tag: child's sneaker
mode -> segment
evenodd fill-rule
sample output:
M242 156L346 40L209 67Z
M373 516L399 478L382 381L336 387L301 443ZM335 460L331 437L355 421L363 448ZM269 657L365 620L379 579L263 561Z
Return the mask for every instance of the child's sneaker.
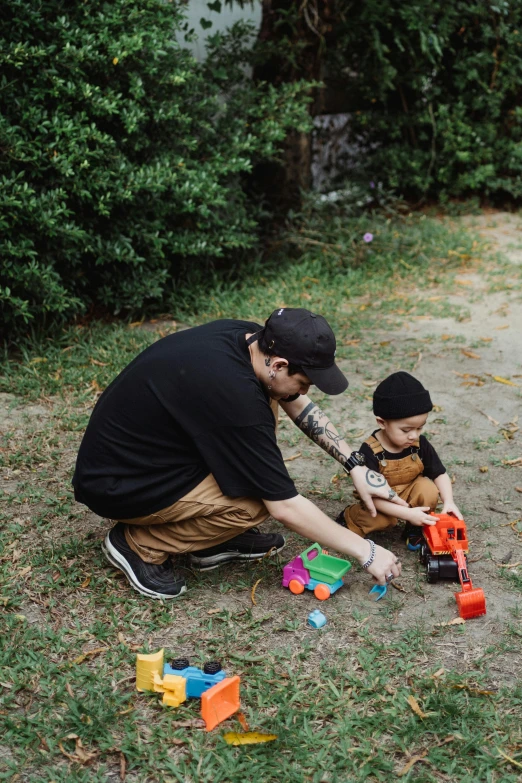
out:
M422 531L422 527L416 526L410 523L406 523L404 531L404 536L406 543L407 548L411 551L419 551L421 547L424 537Z

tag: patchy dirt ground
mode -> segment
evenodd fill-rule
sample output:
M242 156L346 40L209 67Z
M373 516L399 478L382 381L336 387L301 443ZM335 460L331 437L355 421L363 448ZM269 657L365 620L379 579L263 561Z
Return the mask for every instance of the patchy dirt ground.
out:
M427 432L454 482L454 496L468 524L471 542L469 562L473 585L484 589L487 601L487 616L467 622L465 629L433 642L433 652L447 666L466 666L482 657L493 639L500 639L520 606L522 565L522 483L522 455L519 417L522 412L522 302L518 285L522 275L522 219L512 215L495 213L461 219L515 265L499 290L494 292L494 269L464 268L449 296L441 286L418 294L434 301L442 298L459 309L460 317L418 316L396 328L390 322L380 331L371 332L366 358L345 366L353 394L359 392L364 401L353 404L349 394L323 402L335 424L351 433L350 442L357 446L375 426L370 404L373 387L387 374L403 368L414 373L430 392L436 408L428 417ZM402 554L403 573L399 582L406 592L396 592L374 605L369 599L367 581L356 568L346 577L350 586L325 608L336 623L348 611L356 610L371 617L372 627L384 637L397 629L419 624L430 630L457 617L453 583L427 584L415 554L405 554L399 530L383 535L379 542ZM301 452L302 456L288 464L304 495L312 479L319 485L335 479L335 466L314 447L304 450L302 441L284 450L285 457ZM500 679L510 678L519 664L519 652L507 653L491 666ZM319 502L333 517L343 505L334 498ZM349 482L341 478L342 498L348 504L351 496ZM392 357L381 360L383 348L392 349ZM336 643L343 644L342 627ZM294 427L288 422L285 432Z
M521 630L513 625L522 610L522 532L522 452L519 425L522 384L522 304L519 287L522 258L522 219L513 215L492 213L462 220L506 256L513 266L497 280L494 262L479 266L465 262L451 291L443 280L417 294L426 299L426 316L389 315L358 341L356 357L343 363L351 382L350 393L321 403L355 448L372 429L371 396L374 387L386 374L402 368L412 372L427 386L437 407L428 420L428 433L454 481L455 498L465 516L471 537L470 570L474 585L485 589L488 615L459 626L444 626L457 616L453 584L427 585L416 555L406 552L398 530L381 538L382 543L400 553L404 566L399 589L391 589L385 599L377 603L369 599L370 578L355 566L348 574L345 587L322 608L328 616L328 625L318 633L306 627L307 613L318 606L315 598L308 593L296 598L280 587L281 565L304 548L291 534L281 563L263 564L246 569L235 567L192 578L192 589L171 607L172 627L147 637L151 647L163 646L187 655L195 654L205 640L227 637L233 618L250 613L251 625L263 629L252 651L243 637L237 637L238 654L263 656L265 651L289 645L297 651L304 643L313 645L318 660L333 649L350 648L359 639L362 626L381 642L396 637L407 628L417 628L430 639L422 664L474 669L488 665L494 684L511 680L519 666ZM280 437L282 449L298 488L334 517L351 499L350 481L337 473L335 463L313 444L305 440L290 422L281 420ZM0 395L0 430L19 434L46 426L58 415L51 401L24 407L11 395ZM39 546L49 546L67 535L102 539L109 523L76 506L73 515L64 514L62 522L43 532ZM72 432L62 443L54 480L58 491L71 469L79 433ZM105 564L101 556L95 563L85 563L85 571L109 581L116 592L126 597L130 591L121 575ZM7 471L1 486L6 493L20 491L20 480L37 489L38 471L26 472L22 466L19 472ZM29 597L23 611L29 622L48 622L43 603ZM33 490L34 501L21 504L18 518L27 524L26 545L31 546L31 516L39 498ZM443 301L456 307L457 317L430 314L431 304ZM145 639L140 629L122 629L128 642L139 646ZM349 302L346 308L347 321L355 321L359 309L373 304ZM225 620L218 626L210 621L221 609ZM252 605L251 590L257 579L256 605ZM143 598L141 618L149 611Z

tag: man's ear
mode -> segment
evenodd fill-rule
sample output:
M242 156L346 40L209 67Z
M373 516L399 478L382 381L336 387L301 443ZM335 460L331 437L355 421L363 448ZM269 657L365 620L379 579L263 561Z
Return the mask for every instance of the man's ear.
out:
M285 367L289 366L289 362L285 359L281 357L275 357L272 364L272 368L275 372L279 371Z

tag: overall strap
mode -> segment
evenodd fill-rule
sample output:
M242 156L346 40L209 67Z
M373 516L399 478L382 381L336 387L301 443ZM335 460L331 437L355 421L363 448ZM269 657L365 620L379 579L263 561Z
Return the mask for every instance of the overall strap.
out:
M374 456L384 452L384 448L380 442L376 439L374 435L372 435L364 442L371 447Z
M367 445L369 445L375 455L379 454L384 453L385 449L381 443L376 439L374 435L372 435L365 441ZM416 441L411 448L412 448L412 453L416 453L417 455L420 447L420 442ZM421 457L416 457L419 459Z

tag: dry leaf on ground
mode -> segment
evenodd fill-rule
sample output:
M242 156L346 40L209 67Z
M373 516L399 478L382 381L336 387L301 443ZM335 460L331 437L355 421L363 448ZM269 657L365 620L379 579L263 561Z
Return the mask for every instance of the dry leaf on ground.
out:
M233 732L228 732L223 735L223 737L226 743L232 745L255 744L269 742L277 739L277 735L273 734L266 734L258 732L247 732L243 733Z
M422 755L417 755L413 756L399 772L397 772L397 776L400 777L406 775L415 764L420 761L423 761L428 752L429 751L425 751Z
M260 577L253 586L251 592L251 600L253 605L257 605L257 603L255 597L255 592L257 587L262 580Z
M239 711L240 712L237 712L235 716L241 725L243 729L244 733L249 731L249 726L245 716L243 712Z
M449 621L441 623L435 625L435 627L443 627L456 625L465 624L465 620L464 619L460 617L456 617Z
M407 701L410 707L415 714L422 719L426 718L427 716L422 710L414 696L410 694L407 699Z
M510 763L520 768L522 768L522 764L511 757L499 748L497 748L498 753L503 757Z

